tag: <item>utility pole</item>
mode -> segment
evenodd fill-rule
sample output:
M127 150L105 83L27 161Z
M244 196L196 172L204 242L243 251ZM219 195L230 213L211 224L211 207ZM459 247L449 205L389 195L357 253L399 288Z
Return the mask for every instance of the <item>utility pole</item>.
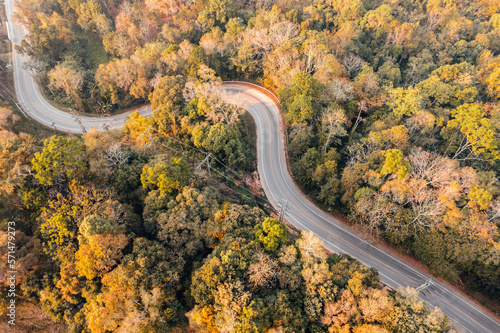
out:
M433 283L431 279L430 279L423 284L416 288L414 289L419 292L423 290L432 285L433 285Z
M156 146L150 131L150 126L148 126L147 129L147 131L149 135L150 139L153 144L155 150L156 150Z
M287 210L288 202L287 200L283 199L283 200L280 204L280 208L279 219L280 223L281 221L282 223Z
M210 167L210 162L209 158L212 156L211 153L208 153L204 160L194 169L196 170L200 170L202 165L206 162L209 175L209 178L211 175L211 170L210 172L211 165Z
M147 151L148 149L146 145L145 141L143 137L146 133L147 132L149 136L151 142L153 143L154 149L156 149L156 147L155 143L153 139L153 137L150 131L150 126L148 126L146 130L139 135L138 140L139 138L141 139L143 144Z
M150 150L148 149L143 137L142 138L143 134L142 134L137 138L139 139L140 138L141 139L143 144L146 149L146 150Z
M87 133L87 132L83 124L81 119L76 113L74 109L70 109L70 111L74 120L79 124L83 132L83 133Z

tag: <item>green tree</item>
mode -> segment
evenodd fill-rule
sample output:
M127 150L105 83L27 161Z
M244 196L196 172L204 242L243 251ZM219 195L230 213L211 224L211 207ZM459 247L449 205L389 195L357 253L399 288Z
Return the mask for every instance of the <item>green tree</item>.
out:
M294 94L301 95L309 96L316 99L321 88L321 84L311 75L306 72L299 72L292 77L292 90Z
M231 126L224 123L218 123L212 126L203 127L199 126L194 129L192 133L192 138L194 145L214 154L219 159L231 167L246 166L247 160L245 156L244 146L242 142L241 133L236 126Z
M289 122L292 123L310 122L317 114L317 108L315 104L315 100L317 97L321 88L321 84L311 75L305 72L297 72L292 78L291 87L280 91L280 97L286 111L286 117Z
M198 21L206 24L211 27L217 24L222 27L232 18L236 16L237 12L237 3L233 0L210 0L206 9L199 14Z
M386 327L391 330L395 330L399 332L415 332L420 330L424 330L430 332L444 332L448 326L449 320L446 316L442 314L438 308L431 312L423 303L423 302L419 297L417 291L410 287L403 289L402 286L394 296L395 302L395 306L388 316L388 320Z
M67 138L60 136L52 136L51 138L44 141L44 147L42 153L35 153L32 163L32 169L36 172L35 177L39 180L42 185L52 185L56 182L74 179L88 168L84 159L85 151L84 143L78 138Z
M144 216L146 221L146 228L156 235L157 239L165 243L170 248L181 254L186 260L206 250L214 241L211 231L207 228L212 224L207 221L213 218L220 207L221 199L217 192L211 187L207 186L202 189L198 189L186 186L182 190L178 195L171 199L168 197L158 195L157 191L151 191L146 199L146 204Z
M380 79L381 86L399 86L401 79L401 72L398 64L391 61L387 61L378 69L377 74Z
M263 223L255 226L255 234L256 240L260 241L264 246L267 251L271 252L275 252L280 244L282 244L286 242L288 235L288 230L285 224L276 219L272 218L266 218Z
M317 111L314 106L312 97L300 94L295 96L294 96L292 101L287 104L287 111L286 116L287 120L291 123L295 123L310 122L317 113Z
M424 107L431 108L436 110L441 107L457 107L462 104L474 102L478 94L477 88L475 87L476 73L474 69L470 64L463 62L463 63L451 65L446 65L434 70L428 78L417 85L422 97Z
M302 123L292 124L289 131L289 140L288 151L291 156L296 159L303 155L307 150L309 148L314 137L314 133L312 129L312 126L308 126Z
M199 46L195 46L191 48L188 60L188 74L193 77L197 77L200 69L205 63L207 58L205 50L201 47Z
M221 205L219 210L215 213L214 218L207 221L207 229L210 235L214 238L214 242L221 239L226 235L233 235L244 236L248 238L253 237L254 233L253 227L261 222L266 217L263 211L257 207L251 207L247 205L243 205L231 204L226 202Z
M179 122L182 115L181 112L184 105L183 91L185 83L185 79L184 76L179 75L177 76L163 76L155 86L154 90L149 95L149 99L153 112L153 116L157 125L159 130L165 133L172 133L175 137L179 130Z
M321 153L315 148L310 148L301 156L300 160L296 161L292 166L292 172L296 180L303 186L307 189L313 189L315 184L314 185L313 174L318 166L321 162Z

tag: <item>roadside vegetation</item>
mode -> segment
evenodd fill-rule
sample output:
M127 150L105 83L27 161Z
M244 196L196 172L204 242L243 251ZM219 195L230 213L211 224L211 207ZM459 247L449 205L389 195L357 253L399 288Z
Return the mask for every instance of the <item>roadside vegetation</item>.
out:
M346 255L327 254L320 239L309 232L290 231L281 221L270 217L270 207L247 188L226 184L214 176L210 178L193 170L201 157L181 141L172 141L171 137L157 135L145 146L136 138L152 120L135 114L122 132L92 130L80 137L53 136L43 141L27 134L11 132L12 126L18 119L9 108L2 108L0 171L0 209L2 256L6 262L6 221L16 221L16 276L19 282L18 309L25 309L38 302L46 314L56 323L65 323L69 332L176 332L194 329L199 332L266 332L293 331L411 332L422 330L429 332L444 332L449 330L449 320L437 309L428 309L413 289L389 290L380 283L378 273ZM241 155L223 160L241 172L245 171ZM1 313L6 309L6 288L2 288ZM38 322L23 323L21 327L36 329Z
M189 310L189 324L201 331L293 331L305 326L311 332L419 331L446 331L446 319L422 306L412 291L388 291L379 287L377 274L349 258L327 255L313 236L286 232L278 222L273 230L281 230L281 235L269 236L265 226L270 213L258 198L245 196L192 172L195 163L182 154L198 149L209 153L237 174L254 171L255 163L241 108L225 104L221 82L226 79L243 79L259 82L279 94L288 133L288 149L293 175L298 184L324 207L343 212L366 231L414 254L437 276L469 287L494 301L500 299L500 205L499 160L500 12L496 1L415 0L365 1L356 0L252 1L220 0L105 1L19 0L18 17L31 31L18 50L32 57L27 65L36 73L48 97L60 105L89 113L106 113L150 102L154 111L152 120L133 114L123 132L89 133L80 138L53 137L44 142L13 129L14 115L6 115L2 141L2 221L15 218L26 237L26 253L30 253L22 288L26 297L40 300L45 311L56 321L68 323L71 331L162 331L188 324L183 314ZM149 127L158 142L154 154L137 146L138 138ZM367 308L376 303L381 312L372 315Z

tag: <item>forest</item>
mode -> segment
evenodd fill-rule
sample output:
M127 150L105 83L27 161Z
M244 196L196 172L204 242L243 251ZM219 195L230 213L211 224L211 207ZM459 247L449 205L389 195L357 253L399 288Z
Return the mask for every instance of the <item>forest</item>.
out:
M80 137L56 136L40 138L13 129L18 117L5 104L0 115L0 222L16 220L23 234L22 291L27 300L38 301L54 321L66 323L71 332L144 331L174 331L188 325L200 332L379 332L440 332L449 329L446 317L425 307L413 290L388 290L380 284L377 273L348 256L326 253L315 236L286 228L254 193L199 175L189 155L198 149L209 153L230 169L245 175L256 169L250 122L241 108L225 103L220 94L222 80L235 79L258 83L278 93L287 127L288 156L294 179L321 207L343 213L357 228L417 257L436 276L467 287L494 301L500 299L500 147L500 55L500 4L493 0L301 0L151 0L139 1L101 0L19 0L16 17L31 31L17 50L31 57L27 63L53 104L85 114L110 114L148 103L152 105L153 119L133 114L122 132L90 132ZM145 149L136 139L148 128L153 130L156 148Z
M383 286L375 269L369 269L348 255L327 253L321 240L311 233L289 228L271 215L273 211L241 186L229 186L219 179L193 170L194 155L183 141L173 142L167 137L157 137L145 147L135 139L152 120L136 114L121 132L92 130L81 137L54 135L43 140L24 133L13 133L10 128L20 119L5 105L2 111L0 205L2 257L6 260L7 234L4 227L10 221L16 221L16 268L22 304L35 303L56 323L64 323L69 332L298 332L449 332L449 319L438 308L428 309L413 288L393 290ZM1 288L0 313L5 314L7 305L6 288Z

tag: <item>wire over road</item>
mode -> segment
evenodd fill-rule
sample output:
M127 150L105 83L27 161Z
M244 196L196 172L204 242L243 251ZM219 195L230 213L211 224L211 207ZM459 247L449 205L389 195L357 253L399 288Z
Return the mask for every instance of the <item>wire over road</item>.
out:
M300 229L312 231L323 240L327 249L339 253L346 253L359 260L368 267L374 267L378 270L382 282L393 288L410 286L421 290L420 296L428 305L437 306L455 322L468 332L500 332L500 322L495 318L445 284L433 278L387 250L373 245L367 240L311 203L299 190L288 172L281 119L278 101L264 92L261 87L250 84L230 82L224 85L229 102L243 105L255 120L257 132L257 152L259 176L265 193L274 208L279 209L281 203L287 201L285 219ZM25 113L36 121L47 126L54 126L61 131L73 133L82 133L83 128L89 129L93 127L100 129L104 128L112 122L116 128L123 127L130 112L108 117L79 117L78 123L71 115L52 106L43 96L33 77L22 65L25 58L13 49L13 69L16 95ZM26 28L13 22L14 0L5 0L5 5L8 20L9 39L17 46L26 34ZM150 106L144 106L137 111L146 116L153 114Z

